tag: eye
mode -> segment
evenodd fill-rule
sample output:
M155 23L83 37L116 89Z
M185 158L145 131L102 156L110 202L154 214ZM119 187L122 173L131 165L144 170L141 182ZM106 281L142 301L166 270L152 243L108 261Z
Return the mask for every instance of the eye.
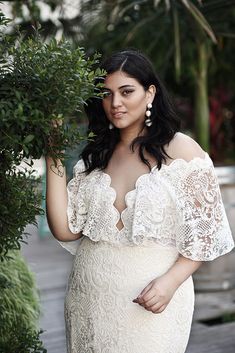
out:
M103 91L103 98L109 97L111 94L111 92L109 91Z
M133 91L134 90L127 89L125 90L121 93L125 96L126 96L130 95Z

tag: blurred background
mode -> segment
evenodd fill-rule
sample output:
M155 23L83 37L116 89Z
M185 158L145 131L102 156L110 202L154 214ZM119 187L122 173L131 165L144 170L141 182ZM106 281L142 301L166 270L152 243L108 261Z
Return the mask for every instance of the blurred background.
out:
M235 234L235 58L235 0L229 0L191 0L140 0L136 1L126 0L28 0L8 1L0 0L1 11L13 21L8 25L7 32L13 34L20 30L26 39L38 30L43 41L48 42L53 38L59 40L65 38L71 42L74 47L83 47L88 57L98 52L104 57L116 50L133 47L141 50L151 59L159 76L164 82L174 101L178 113L182 120L182 130L197 140L202 147L209 153L215 165L226 210L233 233ZM235 330L235 255L234 251L227 256L220 258L212 263L205 264L194 276L196 292L196 305L192 332L187 353L235 353ZM42 336L46 347L49 353L65 353L65 339L63 319L63 300L68 276L73 258L62 250L51 235L45 217L38 218L38 228L29 225L30 240L28 245L23 245L22 252L36 275L41 295L42 312L40 324L45 331ZM81 142L76 150L71 151L71 158L67 163L68 179L72 177L72 169L85 142ZM34 167L42 178L41 191L45 196L45 170L44 159L35 160ZM77 122L81 132L86 132L86 117L80 113Z
M17 1L2 1L3 12L13 19L13 33L16 26L25 31L25 37L33 33L33 27L41 27L40 32L45 41L52 37L59 39L63 36L71 41L76 46L83 46L88 55L98 52L105 56L116 50L127 47L134 47L143 51L153 61L156 71L166 84L173 97L183 123L183 129L188 133L194 136L205 149L209 151L216 164L230 164L235 162L235 88L234 72L235 62L234 56L235 42L235 18L234 1L228 0L221 1L217 0L200 1L140 0L135 1L127 0L79 0L21 0Z

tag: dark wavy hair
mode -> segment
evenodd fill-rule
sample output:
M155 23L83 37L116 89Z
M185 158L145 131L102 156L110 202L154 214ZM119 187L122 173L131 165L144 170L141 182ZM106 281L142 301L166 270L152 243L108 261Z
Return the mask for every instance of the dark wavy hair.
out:
M113 54L101 63L100 68L105 70L108 75L120 70L124 72L129 76L137 80L143 87L147 91L150 85L155 85L156 89L156 94L152 104L151 115L152 125L147 128L147 133L141 136L137 136L132 142L130 146L133 152L135 143L139 145L139 154L142 161L151 169L150 163L145 158L143 152L145 150L156 159L157 168L160 169L163 161L166 161L166 156L170 158L163 147L171 141L175 134L180 128L180 121L174 110L172 103L165 88L157 76L149 59L139 51L131 49L117 52ZM93 132L96 136L86 146L80 155L85 163L86 174L97 168L101 170L106 168L118 142L120 141L120 136L119 129L115 127L110 130L109 125L110 122L106 116L102 104L102 99L98 98L93 98L88 100L85 106L85 111L89 121L87 133Z

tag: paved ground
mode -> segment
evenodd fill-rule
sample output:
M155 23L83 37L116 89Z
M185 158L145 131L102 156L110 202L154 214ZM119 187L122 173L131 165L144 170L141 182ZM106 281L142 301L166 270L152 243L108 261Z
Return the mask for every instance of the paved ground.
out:
M28 241L28 245L24 245L22 251L28 262L31 268L36 274L37 283L41 294L42 314L40 323L40 327L45 330L41 337L47 349L48 353L66 353L65 341L63 310L63 304L67 278L72 263L73 257L58 244L56 240L52 237L42 239L38 236L36 227L30 226L27 230L32 234ZM235 322L231 323L208 326L200 322L200 320L219 316L223 312L235 312L235 291L220 292L205 294L200 293L196 295L196 302L194 320L188 348L186 353L235 353Z

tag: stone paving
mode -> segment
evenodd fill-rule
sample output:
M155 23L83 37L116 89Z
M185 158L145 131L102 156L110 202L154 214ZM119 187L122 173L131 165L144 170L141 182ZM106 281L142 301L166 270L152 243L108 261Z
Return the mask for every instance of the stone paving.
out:
M37 283L40 293L42 309L42 313L40 323L40 327L45 331L41 336L48 353L66 353L63 310L63 304L67 280L72 264L73 256L63 249L52 236L47 237L43 239L38 236L38 232L35 227L29 226L27 230L32 234L28 240L28 245L23 245L22 251L31 269L35 272ZM228 291L211 293L197 293L193 325L188 346L186 353L235 353L235 322L210 326L200 321L220 316L223 313L235 313L235 290Z

